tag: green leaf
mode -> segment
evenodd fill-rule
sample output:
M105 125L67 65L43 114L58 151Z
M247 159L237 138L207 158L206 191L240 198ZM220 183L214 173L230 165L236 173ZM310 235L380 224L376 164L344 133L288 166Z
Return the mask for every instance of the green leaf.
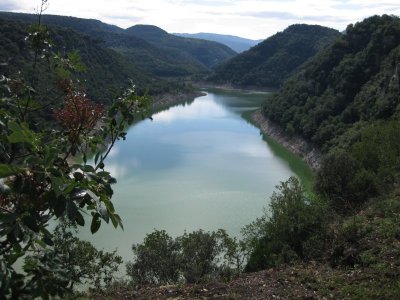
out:
M118 227L118 222L117 218L116 218L114 213L110 213L109 215L111 220L111 224L112 222L115 229L116 228Z
M72 221L76 220L76 216L78 212L78 209L76 205L73 201L67 201L66 209L68 218Z
M75 220L78 225L83 226L85 225L85 223L84 219L82 215L79 211L77 211L75 216Z
M4 178L9 176L17 174L23 171L23 169L17 167L12 165L4 164L0 164L0 178Z
M100 215L97 212L93 217L91 225L91 233L93 234L97 232L101 225Z
M63 185L63 180L61 178L53 176L50 176L50 179L52 183L52 187L55 192L56 196L60 196L58 195L62 194Z
M118 226L118 225L123 229L124 229L123 226L122 221L118 214L113 213L109 213L109 216L111 220L114 227L115 228L119 227Z
M39 232L39 227L35 219L35 218L30 215L27 215L22 218L23 223L30 229L35 232Z
M46 244L53 247L54 243L52 239L52 235L46 228L42 228L41 230L43 234L43 236L42 241Z
M110 173L106 171L101 171L96 174L101 177L106 178L110 177Z
M51 166L55 158L57 157L58 153L57 149L53 147L46 147L45 150L44 162L46 167L47 167Z
M66 201L65 197L61 196L57 197L54 193L54 195L49 194L50 200L49 198L49 203L50 207L52 207L56 216L57 217L58 217L62 216L66 208Z
M9 256L8 257L8 265L11 265L15 263L18 259L19 258L23 256L24 256L25 252L21 251L17 251L19 252L14 252Z
M98 152L95 156L95 161L94 159L95 165L97 165L98 160L100 156L101 152Z
M113 204L109 199L108 197L104 196L100 198L101 200L105 205L108 211L114 213L112 212L116 212L115 211Z
M9 129L13 132L8 137L8 139L10 143L26 143L34 147L35 148L37 148L37 141L38 139L35 133L30 130L27 124L23 123L19 124L17 122L13 121L9 121L8 124Z
M122 223L122 220L118 214L114 214L114 215L117 220L118 224L121 228L123 231L124 229L124 227Z
M43 242L49 246L53 246L54 244L54 243L50 237L46 236L44 236L42 240Z
M96 171L94 169L91 165L85 165L81 167L81 170L85 172L92 172Z
M99 212L102 218L103 219L104 219L106 223L109 223L109 214L107 209L103 207L101 208L100 208Z

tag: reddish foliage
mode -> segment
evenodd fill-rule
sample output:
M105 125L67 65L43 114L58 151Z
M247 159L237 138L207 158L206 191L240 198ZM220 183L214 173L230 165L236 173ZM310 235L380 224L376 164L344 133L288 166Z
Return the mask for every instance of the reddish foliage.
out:
M66 129L72 132L86 132L92 130L95 126L97 122L101 119L104 114L104 106L99 104L95 104L90 101L86 94L82 91L77 91L73 89L71 83L67 84L65 82L63 87L67 94L64 107L61 109L54 111L56 118L60 125Z

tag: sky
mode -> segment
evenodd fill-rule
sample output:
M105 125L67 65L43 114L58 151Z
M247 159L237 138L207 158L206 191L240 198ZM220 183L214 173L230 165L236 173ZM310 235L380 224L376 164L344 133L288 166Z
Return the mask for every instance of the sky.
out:
M96 19L125 28L138 24L149 24L158 26L171 33L190 33L205 32L234 35L252 39L264 39L284 29L290 25L297 23L316 24L333 28L343 31L348 24L360 21L367 17L374 15L389 14L400 15L400 0L394 0L112 0L50 0L46 13ZM0 0L0 11L6 11L34 13L40 3L40 0Z

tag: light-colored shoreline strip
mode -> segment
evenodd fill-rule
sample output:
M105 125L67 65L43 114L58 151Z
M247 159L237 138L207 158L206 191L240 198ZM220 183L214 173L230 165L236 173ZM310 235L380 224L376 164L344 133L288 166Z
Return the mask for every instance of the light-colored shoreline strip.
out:
M260 109L259 109L253 113L251 117L253 121L259 127L262 132L273 139L293 153L299 156L314 170L318 170L322 156L319 150L312 146L305 140L298 136L289 136L279 125L275 124L265 117L262 113Z

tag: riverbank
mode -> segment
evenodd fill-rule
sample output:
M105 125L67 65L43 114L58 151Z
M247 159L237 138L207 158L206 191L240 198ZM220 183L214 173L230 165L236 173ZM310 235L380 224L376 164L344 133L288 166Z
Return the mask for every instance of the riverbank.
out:
M277 90L274 88L263 87L253 86L237 86L230 84L214 84L207 82L197 82L192 84L194 85L193 86L204 89L218 89L232 91L253 92L258 93L256 92L265 93L269 93L274 92Z
M159 111L170 107L178 104L189 103L193 102L195 98L206 95L207 94L203 92L198 90L193 90L195 91L186 92L170 93L166 93L159 95L154 96L152 97L153 101L153 111Z
M301 157L313 170L317 170L320 166L321 156L322 158L320 151L311 145L305 140L298 136L289 136L279 125L275 124L269 120L262 114L260 109L251 114L251 120L262 132L278 142L280 144L293 153Z
M284 130L278 125L273 123L262 114L260 110L258 110L251 114L249 120L261 130L265 134L296 155L301 157L314 172L319 168L322 155L319 150L314 147L301 137L297 136L288 136ZM153 97L153 112L157 112L175 105L193 102L195 98L206 95L207 94L199 89L218 89L232 91L237 91L261 93L272 92L275 90L269 88L261 89L252 89L250 86L245 89L236 87L232 85L218 85L200 82L193 84L197 89L191 92L169 93L164 94Z

